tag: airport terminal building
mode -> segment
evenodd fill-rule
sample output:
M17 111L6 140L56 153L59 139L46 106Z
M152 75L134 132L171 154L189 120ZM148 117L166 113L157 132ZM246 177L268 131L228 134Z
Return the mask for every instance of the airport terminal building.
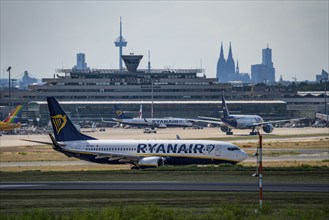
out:
M66 111L70 112L72 118L83 118L91 120L108 119L114 117L113 104L119 104L132 117L136 116L141 104L143 105L143 113L144 117L151 117L152 111L154 117L172 117L195 118L200 115L214 117L219 117L220 105L220 93L225 92L230 98L232 93L232 86L229 84L222 84L218 83L216 78L206 78L203 74L203 69L147 69L141 70L137 69L141 56L139 55L127 55L122 57L126 65L126 69L121 70L115 69L86 69L82 70L72 69L63 69L56 71L60 74L53 78L43 79L44 85L36 85L30 86L32 96L26 98L30 100L30 116L43 118L47 118L47 108L45 100L47 96L55 96L61 103ZM248 113L252 112L256 112L268 117L277 118L286 113L286 103L282 101L265 101L258 97L259 100L232 101L228 101L232 112Z
M42 79L43 84L36 84L30 85L28 90L18 91L13 91L10 99L7 90L1 91L1 101L0 105L7 106L9 99L12 105L21 104L28 104L22 116L35 124L42 125L48 124L49 119L46 101L46 96L55 96L63 106L64 110L69 112L72 118L100 121L102 117L106 119L114 117L113 104L119 104L126 112L131 112L130 116L135 117L142 103L144 117L151 117L151 111L154 117L172 117L195 118L199 116L220 117L220 95L223 91L227 100L229 109L231 114L257 114L268 120L298 117L314 118L314 114L318 111L319 106L323 106L323 97L319 96L292 94L285 94L279 91L268 91L266 87L249 85L247 86L218 83L217 78L206 78L202 69L137 69L142 56L130 54L122 56L126 65L126 69L94 69L86 68L58 69L53 77Z

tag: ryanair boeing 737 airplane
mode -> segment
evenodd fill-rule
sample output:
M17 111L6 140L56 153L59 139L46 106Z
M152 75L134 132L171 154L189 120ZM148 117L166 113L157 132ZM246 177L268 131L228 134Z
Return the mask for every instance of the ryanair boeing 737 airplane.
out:
M116 118L113 118L112 120L121 124L139 127L163 128L172 127L192 127L194 121L192 120L187 119L170 117L162 118L142 118L141 116L137 118L132 118L128 117L120 107L115 104L114 107Z
M246 159L248 156L242 149L230 143L219 141L191 140L99 140L81 133L74 126L69 118L54 97L48 97L47 100L52 124L54 133L54 137L50 134L53 146L55 150L65 154L70 157L74 157L85 160L97 163L118 164L126 163L132 165L132 168L156 167L164 165L210 164L215 164L226 163L235 164Z

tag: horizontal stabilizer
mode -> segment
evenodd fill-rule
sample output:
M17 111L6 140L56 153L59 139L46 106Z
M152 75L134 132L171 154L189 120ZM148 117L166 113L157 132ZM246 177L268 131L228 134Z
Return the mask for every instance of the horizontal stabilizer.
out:
M40 141L25 139L20 139L20 140L29 142L43 144L47 145L51 145L54 143L50 142Z

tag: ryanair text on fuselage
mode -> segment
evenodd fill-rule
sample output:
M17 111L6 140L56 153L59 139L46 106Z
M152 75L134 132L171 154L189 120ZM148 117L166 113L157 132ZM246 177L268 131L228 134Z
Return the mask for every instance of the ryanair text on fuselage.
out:
M211 153L215 147L213 144L206 145L202 144L184 144L186 143L180 144L152 144L141 143L137 145L137 153L165 153L169 154L172 153L176 153L180 154L181 153L198 154L202 154L206 152Z
M157 119L152 119L152 123L155 124L180 124L184 122L181 120L177 120L165 119L155 120Z

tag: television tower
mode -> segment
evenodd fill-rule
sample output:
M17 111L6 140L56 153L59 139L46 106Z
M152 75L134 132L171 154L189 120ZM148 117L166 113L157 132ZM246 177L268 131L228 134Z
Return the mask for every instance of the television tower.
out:
M151 72L151 68L150 55L150 49L148 52L148 72L150 73Z
M120 36L117 38L115 42L114 42L116 47L119 47L119 70L122 71L122 48L127 46L127 41L123 38L122 33L122 20L120 16Z

